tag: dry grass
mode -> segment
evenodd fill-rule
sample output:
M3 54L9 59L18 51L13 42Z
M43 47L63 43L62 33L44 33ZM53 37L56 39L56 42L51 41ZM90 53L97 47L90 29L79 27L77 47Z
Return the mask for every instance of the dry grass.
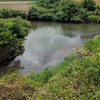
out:
M31 8L32 4L29 2L19 2L17 3L0 3L0 9L5 8L16 10L24 11L27 12L30 6Z
M30 99L27 99L27 95L28 97L30 92L31 93L33 94L35 92L35 88L33 86L32 88L29 82L28 83L25 76L22 76L17 73L12 73L10 74L6 74L6 75L2 77L2 81L0 78L0 100L28 100ZM32 100L34 100L33 98Z
M94 0L96 3L100 5L100 0Z

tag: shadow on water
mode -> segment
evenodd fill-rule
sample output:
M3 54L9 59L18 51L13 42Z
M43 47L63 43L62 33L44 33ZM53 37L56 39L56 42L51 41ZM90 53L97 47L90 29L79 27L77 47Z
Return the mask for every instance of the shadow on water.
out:
M86 41L91 38L95 36L96 35L100 34L100 25L98 24L68 24L64 23L46 22L35 21L31 23L31 27L29 31L29 35L26 38L26 39L23 44L25 48L25 50L23 54L18 56L9 64L6 67L0 68L1 72L3 72L5 73L10 70L17 70L22 74L26 74L34 70L39 71L43 70L45 67L46 66L52 67L61 62L62 60L63 62L64 57L69 55L75 53L73 49L74 48L81 48L85 42Z
M19 70L21 65L21 61L17 60L19 61L13 62L14 61L7 63L9 64L6 64L0 67L0 78L2 75L6 75L4 74L15 72Z

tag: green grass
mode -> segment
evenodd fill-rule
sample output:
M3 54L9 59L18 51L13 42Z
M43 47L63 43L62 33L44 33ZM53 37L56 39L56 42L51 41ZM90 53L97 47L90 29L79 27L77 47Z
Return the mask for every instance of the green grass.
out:
M100 37L89 40L89 41L86 42L84 47L80 50L76 49L76 54L66 57L63 62L62 62L53 68L45 68L43 72L39 73L35 72L31 73L30 74L26 76L20 75L17 73L8 74L2 77L0 81L0 90L1 88L0 97L1 98L0 100L5 97L6 98L10 100L14 100L15 99L20 100L18 99L25 100L100 100L100 57ZM5 92L4 90L6 90L6 94Z

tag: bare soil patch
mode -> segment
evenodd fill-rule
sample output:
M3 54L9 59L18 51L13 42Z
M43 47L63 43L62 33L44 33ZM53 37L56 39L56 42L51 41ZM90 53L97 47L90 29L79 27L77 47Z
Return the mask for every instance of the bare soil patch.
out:
M5 9L10 9L23 11L27 12L30 6L31 8L32 4L31 3L27 1L26 2L22 2L18 1L20 2L0 2L0 9L4 8Z
M93 0L97 3L95 4L99 4L100 6L100 0Z

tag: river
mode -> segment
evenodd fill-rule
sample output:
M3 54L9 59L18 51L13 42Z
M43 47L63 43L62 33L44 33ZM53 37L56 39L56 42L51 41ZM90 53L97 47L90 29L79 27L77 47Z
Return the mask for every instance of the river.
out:
M29 33L28 35L23 43L25 50L22 54L18 56L6 66L2 68L0 68L0 72L6 72L10 69L11 70L18 70L21 74L25 74L30 73L30 72L35 70L36 71L40 71L44 69L46 67L53 67L55 66L62 61L63 61L64 58L69 55L75 53L75 48L81 48L85 42L86 41L91 38L92 38L96 35L100 34L100 24L68 24L64 23L48 22L35 21L31 23L32 25L33 26L29 29Z

